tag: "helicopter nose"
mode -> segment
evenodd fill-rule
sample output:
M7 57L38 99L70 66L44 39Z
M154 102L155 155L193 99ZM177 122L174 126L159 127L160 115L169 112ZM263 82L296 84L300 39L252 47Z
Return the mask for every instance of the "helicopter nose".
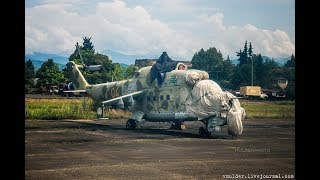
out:
M219 114L220 111L222 107L222 99L225 94L222 90L218 84L211 80L200 80L202 81L197 82L193 88L192 92L191 90L191 95L186 104L186 106L187 112L192 114L200 119L202 119L213 116Z
M226 96L226 100L227 98L229 102L229 109L227 115L227 117L228 131L230 135L235 136L241 135L243 130L242 120L245 118L246 114L244 108L241 107L239 99L235 99L237 98L232 94L229 92L225 92Z
M227 113L227 117L228 131L230 135L236 136L241 135L243 130L242 121L244 119L245 113L244 109L242 108L238 99L232 94L228 92L224 92L218 84L211 80L202 80L197 82L193 88L191 95L186 104L186 111L199 119L204 119L209 117L216 116L220 115L223 111Z
M245 113L244 108L237 110L230 109L227 115L228 133L233 136L237 136L242 134L243 129L242 120L244 119Z

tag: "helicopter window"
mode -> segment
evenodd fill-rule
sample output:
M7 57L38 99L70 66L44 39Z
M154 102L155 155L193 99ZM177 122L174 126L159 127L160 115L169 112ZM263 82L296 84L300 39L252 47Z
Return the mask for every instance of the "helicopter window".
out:
M147 96L147 101L151 101L151 100L150 96Z
M153 101L156 101L156 97L154 95L153 97Z
M168 100L170 100L170 95L167 95L166 98Z
M163 95L160 95L160 100L163 100Z

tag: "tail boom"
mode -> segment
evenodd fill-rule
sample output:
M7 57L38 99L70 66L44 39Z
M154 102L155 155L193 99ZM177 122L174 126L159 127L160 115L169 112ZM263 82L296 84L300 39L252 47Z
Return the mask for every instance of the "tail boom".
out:
M70 73L71 79L75 89L77 90L82 89L80 90L86 89L87 86L89 86L88 82L86 81L84 77L80 71L78 67L80 65L75 64L73 61L69 61L66 65L69 75Z

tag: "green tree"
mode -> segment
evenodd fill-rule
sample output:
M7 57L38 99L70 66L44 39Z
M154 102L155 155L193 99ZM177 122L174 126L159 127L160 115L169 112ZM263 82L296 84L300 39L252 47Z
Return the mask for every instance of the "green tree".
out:
M91 38L85 37L83 39L83 45L81 46L78 46L78 44L78 43L74 46L76 47L73 53L72 53L68 59L70 60L68 61L73 61L78 64L82 64L83 63L87 65L89 64L91 65L89 61L91 60L91 55L94 55L95 53L94 46L91 41ZM80 51L82 58L83 62L82 63L81 58L79 52ZM77 49L77 46L79 47Z
M249 44L248 56L251 57L253 56L253 48L251 42Z
M282 76L288 79L288 85L286 89L286 93L288 98L291 99L295 99L295 57L292 53L290 60L286 63L284 68L286 72L284 73L286 74Z
M244 46L244 50L240 50L237 54L239 63L234 67L231 79L229 84L232 89L240 89L241 86L246 86L251 85L251 78L252 66L251 61L253 64L253 80L254 84L252 85L257 85L264 89L268 89L272 90L276 92L280 91L280 88L277 83L278 78L282 77L288 79L288 85L286 89L286 94L288 98L293 99L295 98L295 57L293 54L291 57L286 63L283 67L279 66L273 59L264 59L261 54L253 54L253 47L251 43L249 43L249 48L247 51L247 40Z
M239 89L240 86L246 86L251 84L252 74L252 63L256 64L254 62L257 57L253 54L253 48L251 42L249 44L249 50L247 46L247 41L245 41L244 48L243 52L241 49L237 53L239 63L235 68L235 70L231 78L231 84L230 86L234 89ZM255 74L255 69L253 69L253 70ZM255 76L253 76L253 77L255 81Z
M59 70L58 66L54 63L53 59L48 59L47 61L43 63L36 73L36 77L38 77L37 86L43 86L58 85L61 83L65 82L65 78L63 72Z
M245 53L247 59L248 56L248 50L247 45L247 41L245 41L245 43L243 53L244 55Z
M275 62L273 61L268 61L264 62L264 61L261 54L254 54L253 51L253 47L250 41L249 45L249 49L247 51L247 42L246 40L244 47L244 51L241 51L241 50L237 53L239 63L237 66L232 78L232 87L235 89L239 89L240 86L246 86L251 85L253 78L253 85L257 85L263 87L267 86L270 82L272 80L271 77L272 76L271 72L273 68L277 67Z
M285 88L287 98L291 99L295 99L295 69L294 67L292 68L285 68L286 74L282 77L284 77L288 79L288 85L286 89Z
M35 69L33 64L31 60L29 58L29 60L25 62L25 93L29 93L31 92L31 88L35 87L34 86L33 80L35 77Z
M246 63L248 64L239 65L239 64L236 66L233 74L231 80L232 85L232 89L240 89L240 86L247 86L251 84L251 64Z
M222 87L226 88L231 89L232 87L231 79L234 72L235 66L231 61L228 54L226 61L225 59L224 61L223 59L222 64L222 68L220 72L219 74L218 72L219 78L219 82Z
M88 66L93 65L102 65L102 69L98 72L96 72L84 71L83 74L89 84L95 84L99 83L110 82L114 73L113 72L115 69L115 65L113 65L111 59L107 56L103 54L97 53L95 53L94 46L92 42L91 43L91 38L85 37L83 39L83 45L78 47L81 54L83 61L82 63L81 58L77 48L74 51L69 57L69 61L73 61L78 64L84 64Z
M94 46L91 41L91 36L90 38L86 37L85 37L83 39L84 43L83 41L83 50L90 51L92 52L92 55L95 51Z
M263 58L262 58L261 54L253 54L251 58L254 63L254 84L259 84L261 85L265 79L264 77L266 77L266 72L264 66Z
M122 66L118 63L114 63L113 66L114 64L114 69L112 73L112 77L113 81L119 81L124 79L125 68L124 67L120 67Z
M233 70L234 66L232 64L230 60L224 60L222 55L220 51L219 51L214 47L212 47L205 51L201 48L199 52L196 52L192 58L191 62L194 69L197 69L207 71L211 80L212 79L218 83L222 83L224 87L225 86L229 86L230 84L230 80Z
M292 53L290 60L287 61L284 66L287 67L295 67L295 57Z
M279 69L281 70L282 68L278 66L276 62L272 59L266 59L264 63L263 64L262 70L261 70L263 75L261 77L260 84L257 84L263 88L270 89L274 89L277 82L277 78L282 76L275 72Z
M247 41L245 41L244 49L245 50L241 51L241 48L239 52L237 52L237 54L240 67L241 66L248 63L251 63L251 58L253 54L253 49L250 41L249 48L249 49L248 51L247 45Z
M124 73L124 79L128 79L132 78L134 74L137 69L137 67L133 65L129 65L126 69Z

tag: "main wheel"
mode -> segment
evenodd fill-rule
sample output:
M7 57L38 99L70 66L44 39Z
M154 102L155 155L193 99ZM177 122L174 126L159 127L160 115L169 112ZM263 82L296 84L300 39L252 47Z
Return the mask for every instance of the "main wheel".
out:
M136 121L132 119L129 119L126 124L126 129L131 129L131 130L136 128Z
M199 130L199 135L201 138L205 138L206 134L204 127L200 127Z
M184 124L180 123L173 123L170 128L170 129L181 130L185 130L186 128Z
M209 138L211 136L211 132L207 132L204 127L200 127L199 130L199 136L202 138Z
M236 137L238 136L233 133L228 129L228 134L231 135L232 138L234 139L238 138Z

